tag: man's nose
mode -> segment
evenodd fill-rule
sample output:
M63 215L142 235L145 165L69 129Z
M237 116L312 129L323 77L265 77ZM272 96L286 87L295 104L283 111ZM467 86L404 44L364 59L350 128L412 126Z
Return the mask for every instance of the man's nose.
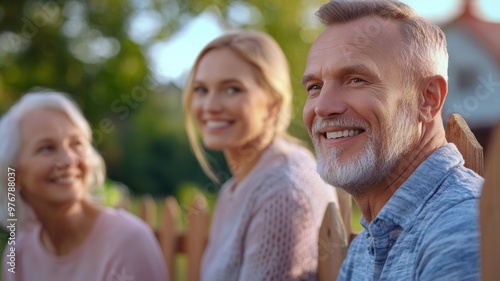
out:
M342 94L341 93L338 86L333 83L325 83L322 88L316 103L315 112L317 116L325 118L335 115L343 114L347 109L347 105Z

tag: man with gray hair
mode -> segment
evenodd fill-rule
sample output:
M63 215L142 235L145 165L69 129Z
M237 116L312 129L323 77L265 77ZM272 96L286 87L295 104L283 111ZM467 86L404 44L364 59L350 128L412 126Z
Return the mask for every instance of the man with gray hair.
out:
M391 0L333 0L321 7L317 14L327 28L317 39L310 50L302 83L308 96L304 109L303 118L315 148L318 159L318 171L324 180L332 185L342 188L352 195L362 213L361 223L364 229L352 242L338 280L479 280L479 252L478 201L483 180L479 175L464 167L464 161L456 146L446 141L441 111L447 92L447 76L448 58L445 35L439 28L420 17L407 4Z

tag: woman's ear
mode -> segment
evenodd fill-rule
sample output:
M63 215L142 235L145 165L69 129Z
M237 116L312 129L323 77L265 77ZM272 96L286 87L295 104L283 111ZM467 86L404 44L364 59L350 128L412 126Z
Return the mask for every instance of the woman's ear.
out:
M429 122L435 118L440 113L443 106L446 95L448 90L447 83L443 76L439 75L436 75L423 79L419 92L418 102L419 110L419 121L425 123Z
M268 107L268 114L266 119L269 121L270 121L274 122L278 117L281 105L281 103L279 102L272 102L274 103L270 103Z

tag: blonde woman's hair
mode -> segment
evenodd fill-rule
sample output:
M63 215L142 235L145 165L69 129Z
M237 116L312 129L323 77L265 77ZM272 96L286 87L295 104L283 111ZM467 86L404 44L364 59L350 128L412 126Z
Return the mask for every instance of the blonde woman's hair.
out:
M368 16L377 16L400 24L399 28L403 38L403 43L398 51L398 56L395 58L402 68L404 82L405 86L410 87L415 86L419 82L421 78L438 74L442 76L447 80L448 58L446 39L444 33L440 28L421 17L408 5L399 1L393 0L332 0L320 7L316 14L325 25L330 26L346 23ZM355 31L355 36L358 36L357 40L365 40L364 36L368 37L377 35L383 28L383 21L368 23L365 27Z
M185 123L188 136L192 149L204 172L215 182L220 182L208 162L205 151L202 147L197 136L193 116L191 110L194 86L194 79L201 59L210 51L216 49L227 49L231 50L254 68L257 79L261 86L270 96L272 101L279 105L279 110L275 124L275 136L282 136L290 139L294 139L286 132L292 118L292 90L288 63L282 50L274 39L268 35L264 33L253 31L239 31L225 34L211 41L200 53L196 59L186 84L183 95L183 106L185 118Z
M90 125L82 114L79 108L68 95L50 90L41 90L27 93L3 115L0 121L0 163L0 192L2 192L2 196L0 196L0 219L5 222L8 217L7 209L8 197L8 183L7 172L8 168L16 169L17 159L19 154L21 139L19 127L20 122L23 117L34 110L47 108L56 110L64 113L82 134L88 143L89 151L88 158L90 177L88 195L89 199L91 192L95 192L97 188L102 187L105 177L105 166L102 158L92 145L92 134ZM29 205L23 199L16 187L15 197L16 199L16 216L20 225L24 226L32 223L36 221L33 211Z

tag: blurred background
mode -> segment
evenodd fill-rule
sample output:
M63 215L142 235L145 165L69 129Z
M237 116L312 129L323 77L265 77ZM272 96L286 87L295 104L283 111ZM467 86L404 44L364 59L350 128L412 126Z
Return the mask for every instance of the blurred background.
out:
M307 134L302 122L301 114L306 95L300 83L310 45L323 29L314 13L325 0L188 0L84 0L22 1L0 0L0 116L24 93L35 87L46 87L69 93L81 107L93 128L94 143L106 160L109 186L126 186L132 196L151 194L157 197L172 195L178 198L190 198L186 193L203 192L213 205L219 186L214 184L203 174L190 150L184 128L181 104L181 92L187 74L197 54L206 43L223 33L235 29L255 29L265 31L275 38L284 50L290 64L294 91L294 117L290 130L292 134L308 142ZM496 0L415 0L406 2L416 9L418 13L441 26L447 35L450 55L450 76L449 95L445 105L444 116L457 112L465 118L487 152L487 142L492 126L500 120L500 1ZM221 155L212 153L217 169L229 178L229 173Z

